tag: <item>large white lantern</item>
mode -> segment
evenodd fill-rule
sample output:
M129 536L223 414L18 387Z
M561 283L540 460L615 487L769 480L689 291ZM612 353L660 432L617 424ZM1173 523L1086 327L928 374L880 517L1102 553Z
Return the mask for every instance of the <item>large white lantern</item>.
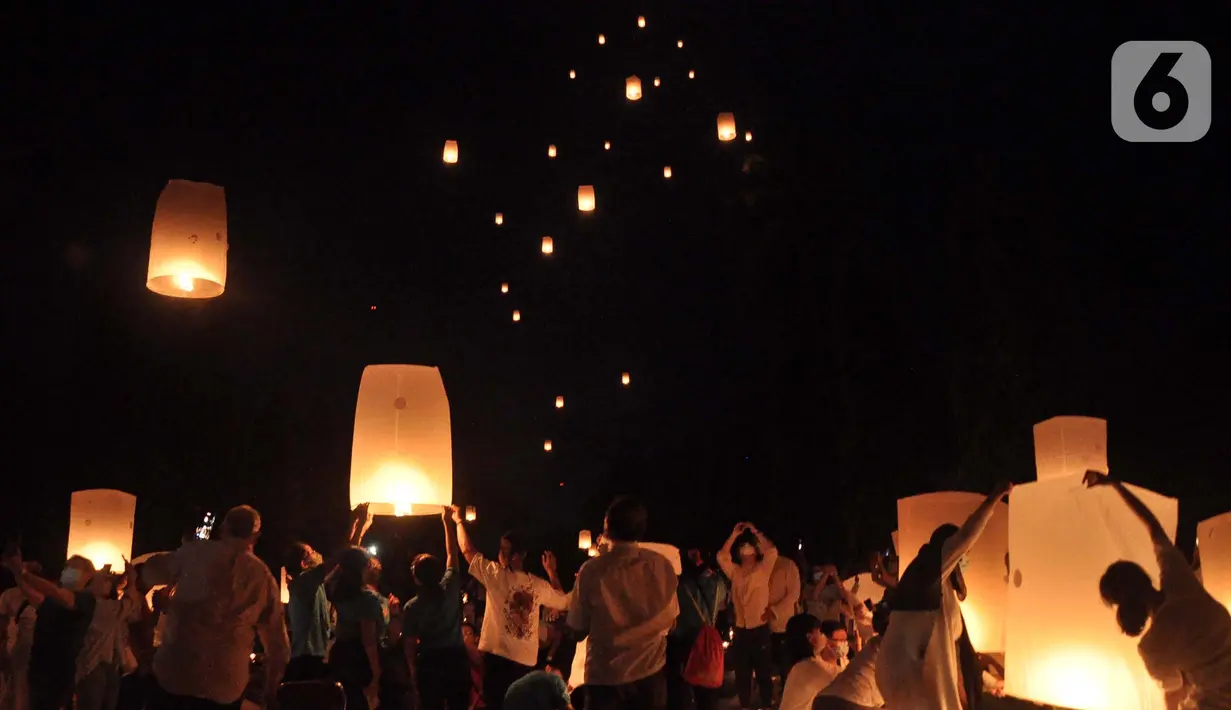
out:
M626 78L626 98L631 101L638 101L642 96L642 87L640 79L635 75Z
M73 492L70 501L70 514L67 553L69 557L76 555L89 559L98 570L109 563L116 572L124 569L124 559L131 556L136 499L134 495L122 491L109 489L91 489Z
M1139 640L1124 635L1115 623L1114 612L1102 603L1098 582L1109 565L1119 560L1133 561L1157 580L1159 569L1148 532L1111 486L1084 488L1080 474L1016 486L1012 492L1009 534L1011 572L1006 637L1006 693L1029 701L1078 710L1164 710L1164 698L1160 686L1147 673L1136 648ZM1129 486L1173 538L1178 516L1178 501L1143 489Z
M147 288L161 295L183 298L211 298L221 295L225 291L228 241L225 192L223 188L212 184L180 180L170 180L160 195L155 209L147 274Z
M1200 522L1197 526L1197 548L1201 564L1201 579L1207 591L1219 602L1231 609L1231 511Z
M578 207L579 211L585 212L594 211L596 204L595 191L593 185L581 185L578 189L577 197Z
M981 536L967 556L969 564L962 574L967 586L967 597L961 604L963 616L972 644L976 650L985 653L1003 653L1005 646L1005 621L1007 602L1007 572L1004 556L1008 553L1009 506L1002 502L997 504L993 515ZM984 494L946 491L915 496L898 501L898 519L900 544L899 571L904 572L937 527L946 524L962 525L986 498Z
M717 131L719 140L725 142L733 141L737 134L735 118L733 113L719 113L717 119Z
M443 151L443 162L449 164L454 164L458 162L459 153L457 140L446 140Z
M1081 416L1058 416L1036 424L1033 428L1037 476L1039 480L1083 474L1088 470L1108 471L1107 448L1107 422L1103 419Z
M350 492L351 508L367 501L374 515L418 515L439 514L442 506L451 504L453 478L449 403L439 371L436 367L414 365L370 365L363 370L356 408L351 467Z

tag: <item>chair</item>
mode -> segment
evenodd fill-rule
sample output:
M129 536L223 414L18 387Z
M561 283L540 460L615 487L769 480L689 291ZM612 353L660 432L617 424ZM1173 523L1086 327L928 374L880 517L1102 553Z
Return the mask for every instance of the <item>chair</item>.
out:
M346 710L346 696L340 683L330 681L318 680L316 681L299 681L282 683L278 690L278 702L281 710Z

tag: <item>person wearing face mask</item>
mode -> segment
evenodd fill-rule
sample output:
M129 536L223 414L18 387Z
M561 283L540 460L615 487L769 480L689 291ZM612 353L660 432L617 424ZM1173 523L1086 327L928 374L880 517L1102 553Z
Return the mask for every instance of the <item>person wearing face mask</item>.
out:
M1148 573L1135 563L1121 560L1110 565L1099 581L1099 592L1104 602L1115 609L1116 622L1127 636L1141 638L1137 648L1147 671L1163 686L1170 707L1179 707L1186 699L1195 710L1217 710L1231 707L1231 614L1203 588L1182 554L1175 547L1154 514L1123 484L1104 473L1089 471L1084 479L1087 486L1111 486L1147 528L1154 546L1160 569L1160 587L1155 589Z
M77 659L94 615L97 598L88 588L96 570L91 561L81 556L69 557L61 574L59 586L32 574L25 568L20 551L4 558L4 566L11 572L32 606L38 609L27 674L30 710L60 710L72 704Z
M770 627L769 593L770 575L779 555L776 547L751 523L738 523L718 555L719 566L731 582L731 598L735 613L735 624L732 648L736 674L736 683L742 709L752 709L752 686L754 670L760 693L761 708L771 707L773 694Z
M887 707L920 710L979 710L982 698L982 678L958 602L965 597L965 581L961 574L962 560L981 535L996 509L996 504L1010 492L1012 485L1005 483L986 498L962 526L944 525L938 527L902 575L893 597L890 624L881 644L876 671L876 679Z
M814 700L839 674L841 669L835 661L839 654L834 647L846 641L832 640L825 634L825 629L845 634L837 623L823 622L807 613L793 616L787 624L787 646L791 663L780 705L780 710L805 710L810 709Z
M884 702L876 681L876 663L880 648L880 641L888 627L889 611L883 603L872 616L872 625L875 635L868 639L864 647L818 696L812 706L812 710L868 710L884 707Z

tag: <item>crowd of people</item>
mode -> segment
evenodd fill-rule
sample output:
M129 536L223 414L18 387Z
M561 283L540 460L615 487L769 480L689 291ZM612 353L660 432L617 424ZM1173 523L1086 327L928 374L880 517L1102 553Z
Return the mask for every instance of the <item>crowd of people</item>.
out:
M546 579L527 571L528 545L517 532L505 532L494 560L475 548L458 508L442 508L445 551L415 556L410 569L418 594L404 603L381 591L381 565L361 544L372 521L366 504L355 509L347 538L328 559L303 542L293 545L287 560L289 603L282 604L279 583L252 550L262 530L259 513L247 505L234 508L223 519L217 540L187 540L176 551L143 556L117 574L82 557L69 558L56 584L11 546L2 562L17 584L0 596L0 710L202 710L303 705L368 710L565 710L713 710L724 696L730 663L740 708L793 710L978 710L1004 669L972 647L961 611L966 556L1011 487L996 489L963 525L942 525L899 577L891 562L875 560L872 575L888 591L876 605L843 584L834 565L809 566L784 554L755 524L738 523L711 562L697 549L673 555L645 542L649 516L642 502L622 496L607 511L596 557L583 565L566 591L551 551L540 556ZM1159 587L1133 562L1117 562L1104 573L1098 589L1126 635L1139 636L1144 667L1166 689L1169 708L1231 709L1231 615L1205 591L1150 511L1123 484L1091 471L1085 483L1112 486L1151 532L1162 571Z

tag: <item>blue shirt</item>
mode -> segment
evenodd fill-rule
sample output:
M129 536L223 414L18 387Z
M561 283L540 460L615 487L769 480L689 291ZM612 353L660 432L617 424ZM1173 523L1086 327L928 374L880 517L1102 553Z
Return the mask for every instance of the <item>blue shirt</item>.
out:
M302 573L287 582L289 595L288 616L292 657L306 656L323 658L327 655L328 637L331 625L324 583L329 570L323 564Z
M336 637L340 641L362 639L361 626L363 621L375 621L377 625L377 638L384 641L390 619L387 599L371 588L364 588L358 597L335 604L337 615Z
M417 596L406 603L402 614L404 634L418 638L419 649L459 648L463 646L461 630L461 603L460 576L455 568L448 568L442 577L438 589L425 589Z
M534 671L524 676L509 687L504 700L504 710L564 710L569 707L571 701L565 681L558 675L543 671Z

